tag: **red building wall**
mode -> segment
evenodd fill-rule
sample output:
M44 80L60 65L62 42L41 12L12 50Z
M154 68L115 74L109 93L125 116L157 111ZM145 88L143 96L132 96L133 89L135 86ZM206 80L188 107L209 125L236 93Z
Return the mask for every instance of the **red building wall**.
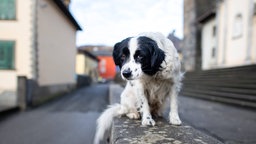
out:
M99 74L102 78L107 79L113 79L115 77L116 71L116 67L114 62L112 56L97 56L100 61L98 65Z

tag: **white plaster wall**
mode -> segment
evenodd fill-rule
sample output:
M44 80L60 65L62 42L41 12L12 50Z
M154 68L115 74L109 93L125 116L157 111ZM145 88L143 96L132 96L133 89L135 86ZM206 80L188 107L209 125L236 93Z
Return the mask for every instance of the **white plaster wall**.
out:
M1 20L0 23L0 40L14 40L15 42L15 46L14 50L15 56L15 69L13 70L0 70L0 90L1 88L10 89L16 89L17 84L16 81L16 77L19 75L24 76L28 76L26 77L30 78L32 77L31 68L31 49L32 43L31 39L32 35L32 12L33 2L30 0L16 0L16 20L7 20L9 21Z
M220 4L218 8L219 17L218 26L219 27L218 32L219 33L218 38L218 67L231 67L236 66L247 65L249 61L246 61L247 56L248 42L249 42L248 38L248 29L250 12L249 9L250 4L250 0L245 1L235 0L226 0ZM241 29L243 34L239 37L234 37L233 33L234 31L234 24L235 18L237 14L241 14L242 16L242 25Z
M0 70L0 97L1 105L16 105L17 97L16 93L17 87L17 76L25 76L28 78L32 78L32 58L31 53L32 47L33 13L32 11L34 4L32 0L16 0L16 20L0 20L0 40L11 40L15 41L14 54L14 70Z
M252 31L253 29L252 38L252 52L251 50L252 55L252 59L253 63L256 63L256 15L254 14L253 18L253 22ZM254 6L256 6L255 3L256 5L256 0L254 0Z
M252 57L252 62L255 63L256 63L256 15L254 15L253 20L253 25L252 29L253 27L252 40L252 51L251 49Z
M4 71L0 70L0 91L9 90L16 91L17 83L17 72L15 71Z
M217 49L216 46L216 36L214 36L212 35L213 31L213 27L216 25L216 21L214 18L203 25L202 30L202 48L202 67L204 70L207 69L213 68L216 64L216 57L217 53L215 53L215 57L213 59L212 54L212 48L215 47L215 51Z
M248 23L249 9L248 11L249 5L248 6L249 0L244 1L238 0L228 0L229 9L228 10L229 15L228 18L228 22L230 25L228 26L227 41L226 63L227 66L237 66L244 65L246 61L246 56L248 33ZM233 32L234 20L237 14L239 14L239 12L242 16L242 34L240 37L236 38L233 37Z
M42 87L44 85L65 84L75 84L75 72L76 50L76 46L75 42L76 34L76 30L75 28L66 17L59 9L51 0L39 0L38 3L38 44L39 66L39 83Z
M229 7L223 2L221 2L219 6L218 4L217 15L217 30L218 32L217 37L218 41L217 45L218 49L217 53L217 63L218 67L220 67L225 64L225 59L226 43L226 37L227 31L228 29L226 28L228 24L227 21L228 13L227 15L227 10L225 10Z
M0 76L0 106L5 106L9 107L16 106L17 102L17 95L16 91L17 83L17 75L15 71L1 71Z

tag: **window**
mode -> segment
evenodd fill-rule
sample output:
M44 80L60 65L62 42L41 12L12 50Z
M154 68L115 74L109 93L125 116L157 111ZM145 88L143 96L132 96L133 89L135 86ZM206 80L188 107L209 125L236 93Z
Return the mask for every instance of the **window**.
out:
M216 26L213 26L212 32L212 36L215 37L216 35Z
M242 31L243 27L242 23L243 24L242 22L243 18L242 20L242 15L241 14L237 14L235 17L233 25L233 38L237 38L242 36Z
M16 19L16 9L15 0L0 0L0 20L12 20Z
M216 54L216 48L214 46L212 49L211 57L214 58L215 58Z
M0 41L0 69L14 69L14 48L15 42L13 41Z
M254 7L254 15L256 15L256 2L255 0Z

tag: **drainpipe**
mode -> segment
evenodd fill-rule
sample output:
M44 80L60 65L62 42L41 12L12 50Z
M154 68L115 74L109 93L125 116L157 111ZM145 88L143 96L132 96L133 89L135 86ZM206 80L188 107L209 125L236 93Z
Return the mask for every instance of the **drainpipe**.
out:
M32 47L31 51L32 57L31 56L32 66L31 64L32 70L32 79L34 80L38 80L39 75L38 72L38 63L39 65L38 60L38 0L33 0L33 4L32 17L33 17L32 22Z
M253 20L254 6L254 2L255 1L251 0L248 3L249 10L248 13L248 28L247 33L248 31L247 36L247 44L246 57L245 62L248 64L252 63L251 62L251 55L252 51L251 53L252 41L252 32L253 28L252 30Z

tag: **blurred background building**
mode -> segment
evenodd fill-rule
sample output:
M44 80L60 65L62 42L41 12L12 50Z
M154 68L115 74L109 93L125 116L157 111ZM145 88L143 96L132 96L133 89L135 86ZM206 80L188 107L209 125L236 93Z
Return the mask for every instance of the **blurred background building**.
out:
M98 80L98 67L99 59L94 55L87 51L83 51L79 49L78 48L78 52L76 58L76 74L81 75L86 75L91 77L92 79L92 81L97 82Z
M68 10L68 5L70 1L65 1L65 5L61 0L1 0L0 3L0 80L0 107L7 107L21 105L24 107L27 103L36 104L41 102L58 93L69 91L76 85L75 73L76 41L76 31L81 29L76 21Z
M88 52L96 56L99 60L98 67L98 71L99 75L98 79L100 82L104 82L109 80L113 80L116 74L117 69L114 62L112 57L112 53L113 47L108 46L96 45L86 45L84 46L80 46L78 49L81 51Z
M202 69L208 69L228 67L233 67L254 64L256 63L256 46L254 41L252 41L256 39L256 19L254 7L255 3L256 2L248 0L246 1L233 1L225 0L227 1L218 2L215 9L212 9L206 12L198 18L198 22L201 24L202 30L201 42L202 62Z
M184 82L184 87L183 94L185 95L192 96L240 105L252 107L256 107L256 87L255 83L256 79L255 75L256 69L256 46L255 42L256 36L256 0L250 0L245 1L235 0L184 0L184 40L182 53L183 55L184 66L187 72Z
M183 42L182 44L182 39L178 38L175 34L175 30L174 30L170 33L169 34L167 37L168 39L172 41L174 45L178 52L180 59L182 59L182 50L183 44L182 46Z

